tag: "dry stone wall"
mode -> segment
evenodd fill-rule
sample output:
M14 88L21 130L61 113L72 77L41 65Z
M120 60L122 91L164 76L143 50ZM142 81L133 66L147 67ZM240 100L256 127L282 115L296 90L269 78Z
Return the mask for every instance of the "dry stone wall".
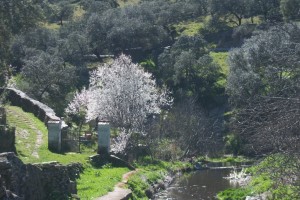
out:
M25 164L13 153L2 153L0 156L0 199L4 199L9 194L15 195L16 199L33 200L48 200L53 199L62 200L67 199L73 194L77 194L76 188L76 184L75 179L79 177L80 172L83 170L82 165L78 163L67 165L67 166L59 164L58 162L52 162L37 164ZM1 191L7 191L2 193L1 197ZM10 199L15 199L11 197Z
M0 126L0 153L5 152L16 152L15 145L15 128L11 127L4 126Z
M61 119L57 116L56 115L53 109L52 109L46 105L38 101L31 98L23 92L19 90L12 88L0 88L0 94L3 94L10 103L15 106L21 107L24 111L32 113L38 118L45 123L45 124L48 128L48 144L49 150L53 151L54 152L61 152L61 143L60 134L62 126L62 122L65 125ZM7 135L3 136L0 133L0 139L4 137L3 143L8 140L6 138ZM7 150L1 151L1 149L0 148L0 152L6 152L11 151L13 150Z
M6 98L10 101L12 105L16 106L21 107L24 111L33 113L34 115L46 124L50 120L55 121L59 121L60 119L61 118L57 117L53 109L52 109L46 105L38 101L31 98L23 92L19 90L12 88L4 88L6 89L0 88L0 93L4 93L6 94Z
M0 153L5 152L15 152L15 129L14 127L10 127L6 125L6 113L5 108L1 107L0 108Z

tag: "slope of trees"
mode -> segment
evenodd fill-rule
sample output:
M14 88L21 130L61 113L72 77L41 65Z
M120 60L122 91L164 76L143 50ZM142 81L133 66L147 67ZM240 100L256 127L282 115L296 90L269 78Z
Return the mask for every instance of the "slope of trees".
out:
M33 97L53 107L61 116L69 103L66 113L82 127L86 117L111 120L112 124L121 130L116 140L120 146L119 150L128 147L127 142L134 139L136 143L146 147L149 154L165 159L176 159L180 157L223 152L224 138L229 134L227 143L241 142L231 148L236 154L242 152L251 155L259 155L279 152L298 160L299 142L299 83L300 31L298 23L285 24L299 19L300 0L183 0L179 1L165 0L142 0L137 3L120 6L116 0L22 0L1 0L0 5L0 83L2 87L9 83L20 88ZM229 51L229 73L225 92L226 69L222 69L210 55L210 51ZM228 111L229 125L224 124L224 113ZM192 34L185 36L185 29L193 28ZM169 99L175 99L171 107ZM157 146L166 148L158 151Z
M298 151L299 135L296 130L299 130L299 110L297 109L299 102L299 53L300 41L298 36L299 28L294 25L286 25L272 28L253 37L244 44L241 49L237 49L231 52L229 60L230 64L230 73L228 79L227 91L230 95L230 99L234 106L236 113L233 123L236 133L241 134L243 139L252 147L245 147L246 151L253 151L258 154L273 151L277 152L286 151Z
M244 154L260 156L272 154L261 164L260 172L269 174L272 185L272 198L277 199L299 199L299 181L294 181L299 179L299 147L300 137L299 132L300 128L299 117L300 113L299 108L299 80L299 52L300 54L299 26L292 24L283 24L271 27L267 30L258 32L255 36L245 42L243 46L230 52L229 58L230 72L228 78L227 90L233 111L232 113L230 130L241 142L240 146ZM293 179L288 180L288 177L293 177Z
M11 1L5 0L0 2L0 49L1 85L5 84L9 78L14 77L15 85L33 97L53 106L61 116L74 92L87 88L83 94L77 94L77 99L87 95L96 85L89 82L90 78L109 86L115 93L104 90L98 91L97 95L101 95L102 102L95 103L105 116L114 122L115 126L131 129L141 129L145 132L156 132L152 135L163 135L172 146L174 140L180 141L180 149L184 152L193 152L209 143L219 141L225 136L222 127L216 133L211 121L215 120L213 113L218 113L220 119L225 108L234 110L231 131L242 136L248 146L244 148L255 153L274 150L283 151L288 147L288 140L297 141L297 110L293 110L298 102L298 45L297 26L288 25L281 28L275 24L298 19L299 5L297 0L237 0L198 0L168 1L162 0L145 0L135 4L121 6L114 0L63 1L51 0L45 1L39 0ZM144 90L134 96L129 95L139 90L134 87L120 87L116 84L127 83L126 79L133 81L143 81L145 71L152 72L151 81L147 82L156 89L156 84L161 87L167 86L174 98L174 108L159 116L157 112L149 112L129 104L135 111L130 113L120 105L118 112L112 111L118 106L102 107L110 102L122 104L118 101L128 95L128 100L140 106L147 104L140 99L156 99L154 90ZM88 73L101 63L106 63L104 67L98 69L98 73L108 73L110 57L117 57L123 53L130 55L134 63L142 63L138 77L128 69L127 79L111 72L111 78L119 81L113 82L99 75ZM229 60L230 70L226 95L224 84L220 82L225 76L220 67L208 53L213 50L227 51L233 47L241 47L231 51ZM178 29L178 23L195 23L200 26L200 31L188 36L183 34ZM191 131L175 128L180 121L191 127ZM85 105L84 113L79 108L79 120L84 115L92 116ZM273 137L273 142L269 142L267 146L258 143ZM155 145L162 141L150 137L151 145ZM114 63L115 66L124 66L126 58L122 55L124 63ZM156 118L149 121L150 113L155 114ZM165 130L164 123L174 126ZM130 121L136 117L142 117L137 122ZM199 113L191 112L190 119L187 113L194 109ZM227 107L228 96L232 107ZM270 126L275 120L279 126ZM147 124L142 128L135 128L141 124ZM185 104L192 104L190 108L185 108ZM166 132L174 132L173 138ZM285 131L286 141L281 138ZM190 142L192 147L184 149ZM117 92L124 94L120 99ZM104 102L104 93L108 99ZM243 46L244 41L254 35L251 39L247 40Z
M159 71L159 77L161 77L161 82L165 83L173 90L174 94L178 100L188 97L194 98L205 105L209 105L208 102L212 103L213 99L218 93L222 93L222 87L217 85L217 81L223 76L220 72L220 68L207 53L206 46L206 42L199 36L190 37L188 36L182 36L174 43L170 49L166 49L159 57L158 63Z

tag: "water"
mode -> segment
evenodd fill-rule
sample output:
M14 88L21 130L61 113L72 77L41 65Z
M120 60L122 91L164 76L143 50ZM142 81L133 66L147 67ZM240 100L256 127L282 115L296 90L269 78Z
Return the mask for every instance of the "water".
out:
M163 191L155 195L155 200L211 200L216 199L216 195L218 192L232 187L229 182L229 180L222 178L229 176L231 169L208 169L206 170L201 170L190 173L177 178L174 182L170 187Z

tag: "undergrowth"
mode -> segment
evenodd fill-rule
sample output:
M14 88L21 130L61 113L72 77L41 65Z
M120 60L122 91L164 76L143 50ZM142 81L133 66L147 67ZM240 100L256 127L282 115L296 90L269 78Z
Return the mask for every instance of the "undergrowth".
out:
M147 195L146 195L145 191L149 188L155 183L163 181L165 177L168 173L176 171L180 171L184 169L192 167L189 163L177 162L169 162L158 160L153 160L149 157L147 156L138 160L134 165L138 168L138 172L131 176L127 183L129 188L132 190L133 194L133 200L142 199L148 199Z
M98 168L100 169L90 167L85 169L81 176L77 181L77 186L79 198L83 200L88 200L96 198L104 195L113 190L116 183L120 182L122 178L122 175L130 171L129 170L128 168L115 168L108 166L109 167Z

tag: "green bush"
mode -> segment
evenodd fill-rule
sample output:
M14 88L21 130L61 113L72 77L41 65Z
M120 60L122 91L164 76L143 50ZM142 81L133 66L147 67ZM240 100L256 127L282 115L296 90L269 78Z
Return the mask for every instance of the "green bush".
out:
M130 178L127 183L129 188L132 190L133 195L133 199L139 199L146 198L145 190L150 186L147 182L143 180L139 174L136 174L131 177Z
M225 141L226 142L225 145L226 150L232 153L233 153L234 156L237 156L241 149L241 141L239 137L235 134L230 134L226 136Z
M136 161L135 166L135 167L139 168L138 172L132 176L130 178L127 183L128 183L128 187L132 190L133 194L133 200L138 199L148 199L145 192L152 185L164 179L165 176L167 175L168 171L172 171L179 170L184 168L191 167L189 163L177 162L169 162L153 159L149 156L138 158L140 159Z
M270 178L268 174L262 173L262 174L252 177L252 179L250 183L250 187L252 187L252 191L253 191L258 194L265 192L271 189L271 188L273 184L272 180Z
M247 196L251 195L251 193L250 189L244 188L230 188L232 189L228 189L219 193L218 192L217 198L220 200L244 200Z

